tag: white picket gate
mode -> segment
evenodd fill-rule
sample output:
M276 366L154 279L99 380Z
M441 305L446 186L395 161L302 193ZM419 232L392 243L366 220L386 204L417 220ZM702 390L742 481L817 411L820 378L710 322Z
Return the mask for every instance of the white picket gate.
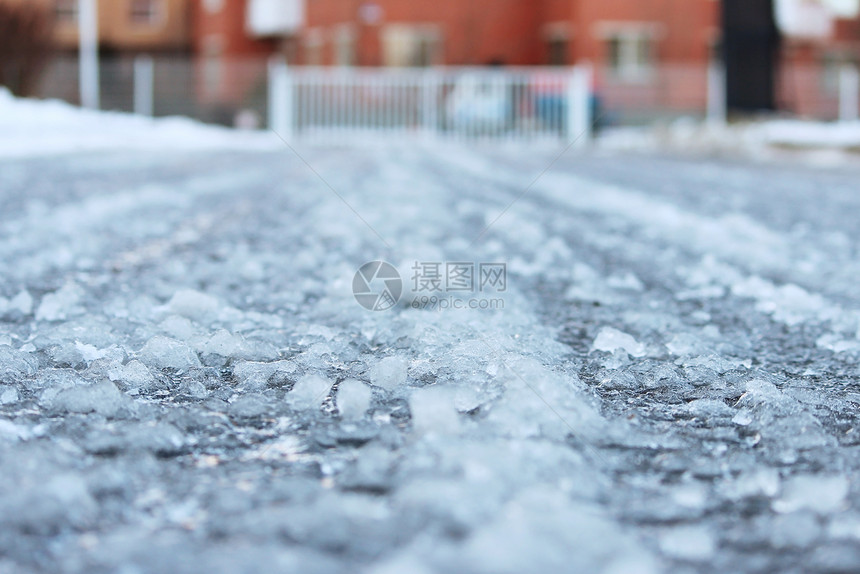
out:
M572 68L428 68L424 69L287 67L282 61L272 61L269 67L269 126L283 138L335 141L367 141L373 138L489 140L526 140L545 139L585 146L591 137L592 108L591 69L585 65Z

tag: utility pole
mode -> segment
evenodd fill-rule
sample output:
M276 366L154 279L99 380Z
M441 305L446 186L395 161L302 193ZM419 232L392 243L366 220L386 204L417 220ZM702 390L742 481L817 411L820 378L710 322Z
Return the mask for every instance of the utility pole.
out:
M83 107L93 109L100 109L98 46L98 0L79 0L78 7L79 41L79 70L80 100Z

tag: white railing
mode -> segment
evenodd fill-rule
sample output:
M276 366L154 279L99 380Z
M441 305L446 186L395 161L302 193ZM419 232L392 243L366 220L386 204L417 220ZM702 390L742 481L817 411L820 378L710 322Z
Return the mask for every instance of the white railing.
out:
M720 124L726 121L724 73L720 65L676 64L657 66L644 77L627 78L606 67L546 68L468 68L384 69L291 68L256 57L216 61L168 56L141 56L101 58L100 108L152 116L182 115L208 122L251 128L267 124L287 138L344 141L352 137L362 143L378 138L519 141L548 140L564 146L575 139L577 145L586 145L593 127L647 125L687 117ZM786 65L780 72L776 97L781 109L800 117L823 121L856 121L860 113L860 74L855 66ZM81 103L77 80L81 72L77 57L58 56L45 73L37 96Z
M269 126L285 139L303 139L339 141L355 137L365 141L373 137L415 139L451 138L465 140L526 140L545 139L585 146L591 136L592 110L591 69L585 65L572 68L430 68L426 69L358 68L288 68L282 61L273 61L269 67Z

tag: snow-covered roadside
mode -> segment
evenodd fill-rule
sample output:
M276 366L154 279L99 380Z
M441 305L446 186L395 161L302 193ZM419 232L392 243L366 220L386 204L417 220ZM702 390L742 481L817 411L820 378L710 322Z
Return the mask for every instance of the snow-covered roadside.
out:
M725 125L702 122L688 118L682 118L669 123L662 123L647 127L619 127L606 129L597 140L598 149L621 151L666 152L703 155L741 156L758 160L781 159L788 154L813 164L841 164L856 162L857 152L860 148L860 122L821 122L791 119L759 120Z
M82 152L123 151L274 151L283 149L283 142L273 133L266 131L242 131L206 124L182 117L149 118L121 112L99 112L83 109L59 100L38 100L17 98L0 85L0 158L42 157ZM596 140L597 149L612 151L665 152L704 155L740 155L752 159L779 159L790 153L808 163L834 165L855 161L860 147L860 121L835 123L783 119L755 121L725 125L697 121L690 118L681 118L670 123L663 123L648 127L618 127L605 129ZM367 134L354 140L364 145L372 142L385 145L386 135Z
M259 151L280 149L284 145L273 134L266 132L244 132L216 126L207 125L182 117L153 119L120 112L98 112L79 108L58 100L37 100L16 98L6 89L0 86L0 158L39 157L79 152L128 151L174 151L239 150Z

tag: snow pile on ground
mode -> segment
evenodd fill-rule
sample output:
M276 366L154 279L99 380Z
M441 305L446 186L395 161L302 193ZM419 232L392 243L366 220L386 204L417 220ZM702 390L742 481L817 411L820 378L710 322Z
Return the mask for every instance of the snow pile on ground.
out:
M774 120L755 127L763 141L771 145L791 146L801 148L845 148L860 150L860 121L827 123L795 120Z
M597 146L607 150L663 151L709 155L742 156L748 158L771 159L784 159L786 151L803 152L803 158L813 162L840 163L856 161L856 153L860 148L860 121L848 122L821 122L802 120L780 119L752 121L724 125L698 121L688 118L682 118L666 124L659 124L649 127L630 127L608 128L598 137Z
M5 88L0 85L0 157L17 158L83 152L133 150L142 151L243 150L271 150L283 145L274 134L261 132L252 133L211 126L180 117L153 119L125 113L96 112L79 108L58 100L37 100L16 98Z

